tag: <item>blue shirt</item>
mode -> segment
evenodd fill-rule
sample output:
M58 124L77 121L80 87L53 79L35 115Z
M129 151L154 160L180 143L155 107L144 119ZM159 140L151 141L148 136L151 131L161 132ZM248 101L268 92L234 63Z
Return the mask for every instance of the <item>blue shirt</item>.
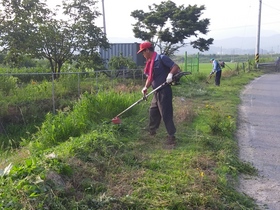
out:
M216 72L221 71L221 69L220 65L217 60L213 60L212 65L213 66L212 73Z
M157 54L157 55L154 62L153 75L153 77L152 86L154 90L156 88L165 82L168 74L171 70L175 63L167 56L165 55L161 55Z

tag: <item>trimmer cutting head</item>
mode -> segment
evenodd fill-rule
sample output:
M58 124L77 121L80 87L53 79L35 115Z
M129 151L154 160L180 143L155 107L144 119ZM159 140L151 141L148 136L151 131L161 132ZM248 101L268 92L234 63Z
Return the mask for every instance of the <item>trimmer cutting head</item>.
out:
M119 117L115 117L112 119L112 123L117 124L121 124L121 119Z

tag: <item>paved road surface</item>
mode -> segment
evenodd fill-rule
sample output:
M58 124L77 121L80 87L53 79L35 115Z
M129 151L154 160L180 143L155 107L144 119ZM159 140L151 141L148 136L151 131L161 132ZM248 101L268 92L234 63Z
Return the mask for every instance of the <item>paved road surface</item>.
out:
M260 176L254 177L242 176L240 180L240 190L256 200L261 209L280 210L280 74L278 73L264 75L256 79L247 85L241 96L242 102L239 108L239 123L237 136L240 148L240 158L248 162L251 162L259 171Z

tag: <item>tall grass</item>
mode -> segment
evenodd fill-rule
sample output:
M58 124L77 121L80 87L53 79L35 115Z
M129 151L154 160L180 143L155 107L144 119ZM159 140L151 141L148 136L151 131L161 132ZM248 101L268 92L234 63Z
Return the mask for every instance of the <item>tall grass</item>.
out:
M89 131L94 128L99 124L106 121L110 123L109 119L111 119L115 116L123 109L129 106L134 96L130 94L117 94L113 91L105 91L107 92L102 92L96 95L92 95L88 93L83 94L81 98L73 107L73 109L67 108L59 112L55 115L48 113L45 120L37 133L35 133L32 139L39 145L42 149L54 146L69 139L70 137L74 137L79 136Z

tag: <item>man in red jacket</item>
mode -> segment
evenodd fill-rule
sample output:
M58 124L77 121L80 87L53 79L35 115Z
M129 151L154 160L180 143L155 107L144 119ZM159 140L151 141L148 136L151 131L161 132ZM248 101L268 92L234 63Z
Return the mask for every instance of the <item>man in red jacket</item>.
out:
M146 65L144 70L144 74L146 74L147 78L144 88L141 90L145 97L147 91L150 86L154 89L158 87L164 83L171 83L173 80L173 75L179 72L180 70L179 66L166 55L160 55L155 52L153 44L150 42L144 42L140 44L140 50L136 53L143 53L143 55L146 59ZM158 128L162 119L165 125L166 130L168 135L167 139L166 144L171 145L176 145L176 140L175 136L176 130L173 119L172 93L171 85L165 85L154 93L149 112L150 116L149 123L149 130L151 135L155 135Z

